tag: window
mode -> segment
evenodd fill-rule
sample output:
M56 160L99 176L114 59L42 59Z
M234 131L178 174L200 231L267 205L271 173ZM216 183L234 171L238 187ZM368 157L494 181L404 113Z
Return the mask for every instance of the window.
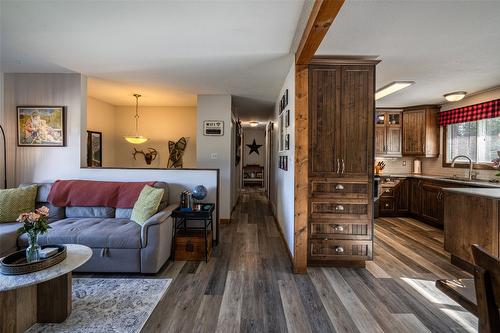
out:
M467 155L476 164L489 164L494 159L498 157L497 151L500 151L500 117L470 122L452 124L446 126L446 135L445 139L446 155L446 163L451 163L454 156L461 155ZM466 159L458 159L459 162L466 162Z

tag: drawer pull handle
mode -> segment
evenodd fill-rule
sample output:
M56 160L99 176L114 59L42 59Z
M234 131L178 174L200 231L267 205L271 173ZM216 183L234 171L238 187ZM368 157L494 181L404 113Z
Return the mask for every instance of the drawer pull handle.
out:
M344 190L344 186L341 184L337 184L339 185L336 185L335 189L338 190Z
M335 252L338 253L344 253L344 248L342 246L338 246L335 248Z
M341 225L336 225L332 226L333 230L336 231L340 232L344 231L344 227Z
M335 208L336 211L344 211L344 206L340 205L337 205Z

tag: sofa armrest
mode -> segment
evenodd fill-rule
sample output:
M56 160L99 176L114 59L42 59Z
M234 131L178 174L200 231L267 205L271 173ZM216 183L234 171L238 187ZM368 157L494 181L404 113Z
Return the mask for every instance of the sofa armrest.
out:
M150 227L164 222L168 220L168 219L171 215L172 211L176 209L178 206L178 204L171 204L162 210L158 212L152 216L147 220L145 222L142 226L141 235L141 240L143 247L147 246L147 234Z

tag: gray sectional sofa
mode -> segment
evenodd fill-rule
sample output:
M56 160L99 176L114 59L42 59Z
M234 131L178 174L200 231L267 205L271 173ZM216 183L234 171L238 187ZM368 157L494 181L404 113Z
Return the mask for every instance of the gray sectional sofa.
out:
M130 220L132 209L104 207L55 207L46 202L52 183L39 184L37 198L37 207L45 205L50 209L49 221L51 228L48 233L39 237L40 245L53 244L73 243L89 246L93 252L92 258L85 264L76 270L80 272L108 272L157 273L171 255L173 231L173 222L170 214L178 205L169 205L167 184L163 182L156 182L153 186L163 188L165 192L158 212L153 216L142 226ZM0 223L0 257L16 250L27 246L27 239L25 235L18 237L16 231L20 225L16 222L10 223Z

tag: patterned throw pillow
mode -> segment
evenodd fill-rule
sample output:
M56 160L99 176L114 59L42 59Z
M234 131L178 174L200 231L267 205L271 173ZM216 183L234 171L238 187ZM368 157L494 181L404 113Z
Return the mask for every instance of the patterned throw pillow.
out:
M138 199L134 205L130 219L135 222L141 225L158 211L159 206L164 193L164 189L152 187L148 185L146 185L141 192Z
M0 223L5 222L15 222L18 216L22 213L34 211L35 207L35 202L37 194L37 185L29 185L31 186L10 189L6 189L0 190Z

